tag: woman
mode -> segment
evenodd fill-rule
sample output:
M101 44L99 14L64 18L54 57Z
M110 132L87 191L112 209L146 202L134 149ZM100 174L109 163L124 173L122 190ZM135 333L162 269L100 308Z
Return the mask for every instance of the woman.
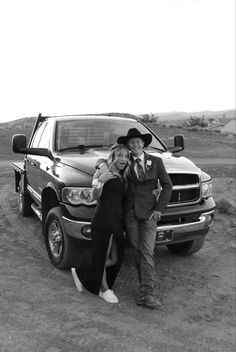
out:
M82 292L83 286L91 292L98 295L108 303L118 303L119 301L117 297L111 289L117 277L123 259L124 247L123 224L123 201L126 190L126 184L124 174L129 158L129 151L126 146L119 144L115 144L111 149L107 164L100 165L100 167L96 172L93 179L94 191L94 197L99 198L91 224L92 236L92 256L91 263L88 267L71 268L74 281L79 292Z

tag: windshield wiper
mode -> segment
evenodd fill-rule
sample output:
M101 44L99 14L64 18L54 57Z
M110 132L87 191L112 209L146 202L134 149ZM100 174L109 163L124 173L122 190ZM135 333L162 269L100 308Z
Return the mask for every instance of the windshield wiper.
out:
M58 151L60 152L72 150L78 150L82 151L86 149L97 148L101 148L105 147L110 148L110 145L79 145L77 146L62 148Z

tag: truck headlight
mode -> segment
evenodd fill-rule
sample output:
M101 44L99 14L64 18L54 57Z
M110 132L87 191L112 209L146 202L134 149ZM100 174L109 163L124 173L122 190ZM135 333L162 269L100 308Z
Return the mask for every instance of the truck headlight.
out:
M206 198L205 199L211 196L212 194L212 180L210 176L206 173L202 171L201 176L201 188L202 198Z
M78 205L82 204L87 205L93 205L97 203L97 202L93 197L93 188L85 187L64 187L62 191L62 201L66 203L69 203L74 205Z

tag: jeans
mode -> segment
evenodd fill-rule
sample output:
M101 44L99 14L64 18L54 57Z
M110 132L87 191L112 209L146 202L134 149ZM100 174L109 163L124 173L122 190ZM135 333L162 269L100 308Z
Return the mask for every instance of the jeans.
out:
M127 213L125 217L126 229L128 237L134 250L135 257L134 255L135 264L137 269L140 286L139 289L141 294L153 294L154 290L154 252L156 237L156 232L157 226L156 222L152 219L138 219L135 214L133 209Z

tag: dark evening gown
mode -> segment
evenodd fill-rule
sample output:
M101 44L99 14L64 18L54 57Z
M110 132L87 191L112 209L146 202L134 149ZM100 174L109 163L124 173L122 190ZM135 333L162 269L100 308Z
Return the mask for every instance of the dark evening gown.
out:
M102 193L100 197L91 223L92 237L92 253L89 265L83 264L76 269L76 273L84 287L91 292L95 294L99 293L109 244L110 237L113 233L113 239L115 240L117 249L117 263L113 266L107 267L106 270L107 282L110 290L111 289L115 281L121 266L123 260L124 250L123 219L123 203L126 187L124 179L118 176L117 177L106 182L103 187Z

